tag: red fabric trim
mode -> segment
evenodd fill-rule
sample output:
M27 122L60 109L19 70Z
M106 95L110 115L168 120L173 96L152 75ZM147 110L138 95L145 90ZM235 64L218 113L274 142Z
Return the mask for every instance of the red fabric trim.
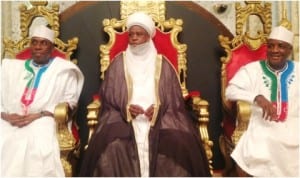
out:
M195 90L194 91L190 91L187 96L184 97L185 100L187 100L193 97L198 97L196 96L200 97L200 92Z
M80 138L79 134L78 127L73 121L72 124L71 128L72 134L76 142L76 144L79 142Z
M93 94L93 101L94 101L97 100L95 101L100 100L100 98L99 94L95 94L94 96Z

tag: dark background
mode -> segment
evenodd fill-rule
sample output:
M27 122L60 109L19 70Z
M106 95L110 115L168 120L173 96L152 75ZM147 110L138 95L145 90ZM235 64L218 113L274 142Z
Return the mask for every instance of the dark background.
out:
M223 49L219 44L218 35L222 34L232 38L232 34L229 31L222 23L206 10L195 3L187 1L166 1L166 19L172 18L179 19L183 19L183 31L179 35L179 42L187 45L187 86L188 90L197 90L201 92L201 97L209 102L209 135L214 144L213 149L213 165L214 169L223 169L224 163L219 147L218 139L222 131L221 126L222 113L220 75L221 77L221 66L220 57L224 55ZM79 102L78 115L77 121L80 128L80 135L82 144L86 144L88 133L86 118L87 111L86 107L92 100L92 96L97 93L101 83L100 78L100 56L99 45L108 43L108 35L103 31L102 20L106 18L115 18L120 19L120 1L85 1L77 3L66 10L60 16L61 23L60 32L61 30L60 38L65 42L69 39L75 37L79 38L78 48L73 57L78 58L78 65L85 77L85 82Z

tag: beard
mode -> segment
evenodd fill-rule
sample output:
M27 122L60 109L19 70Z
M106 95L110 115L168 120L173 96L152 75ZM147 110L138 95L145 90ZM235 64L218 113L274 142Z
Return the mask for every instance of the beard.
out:
M137 45L129 45L129 48L131 52L135 55L144 55L149 48L150 43L149 42L148 40L147 42Z

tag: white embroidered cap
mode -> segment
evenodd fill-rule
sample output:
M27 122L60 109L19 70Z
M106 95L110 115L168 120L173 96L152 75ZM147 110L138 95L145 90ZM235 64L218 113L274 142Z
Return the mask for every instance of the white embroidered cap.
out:
M155 24L151 17L145 13L143 12L136 12L128 16L126 25L127 29L128 29L133 26L136 25L140 26L146 30L151 37L152 38L154 37L155 33Z
M53 43L54 41L54 31L43 25L38 25L40 26L36 26L33 30L31 37L39 37L47 39Z
M269 39L273 39L283 41L288 43L292 45L293 45L293 39L294 35L293 32L289 31L289 30L282 26L278 26L274 28L273 29L270 35L269 34Z

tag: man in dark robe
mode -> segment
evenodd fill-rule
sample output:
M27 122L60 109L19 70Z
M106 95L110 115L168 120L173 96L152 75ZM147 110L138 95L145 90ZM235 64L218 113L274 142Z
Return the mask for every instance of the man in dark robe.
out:
M136 12L128 17L126 25L129 33L129 44L125 52L117 56L112 62L106 72L105 78L101 86L100 93L102 108L99 119L99 125L89 144L79 176L125 176L129 177L136 176L142 177L155 176L210 176L208 161L202 145L199 133L196 127L186 111L179 80L174 69L165 57L158 54L154 46L152 39L155 34L155 26L151 17L141 12Z

